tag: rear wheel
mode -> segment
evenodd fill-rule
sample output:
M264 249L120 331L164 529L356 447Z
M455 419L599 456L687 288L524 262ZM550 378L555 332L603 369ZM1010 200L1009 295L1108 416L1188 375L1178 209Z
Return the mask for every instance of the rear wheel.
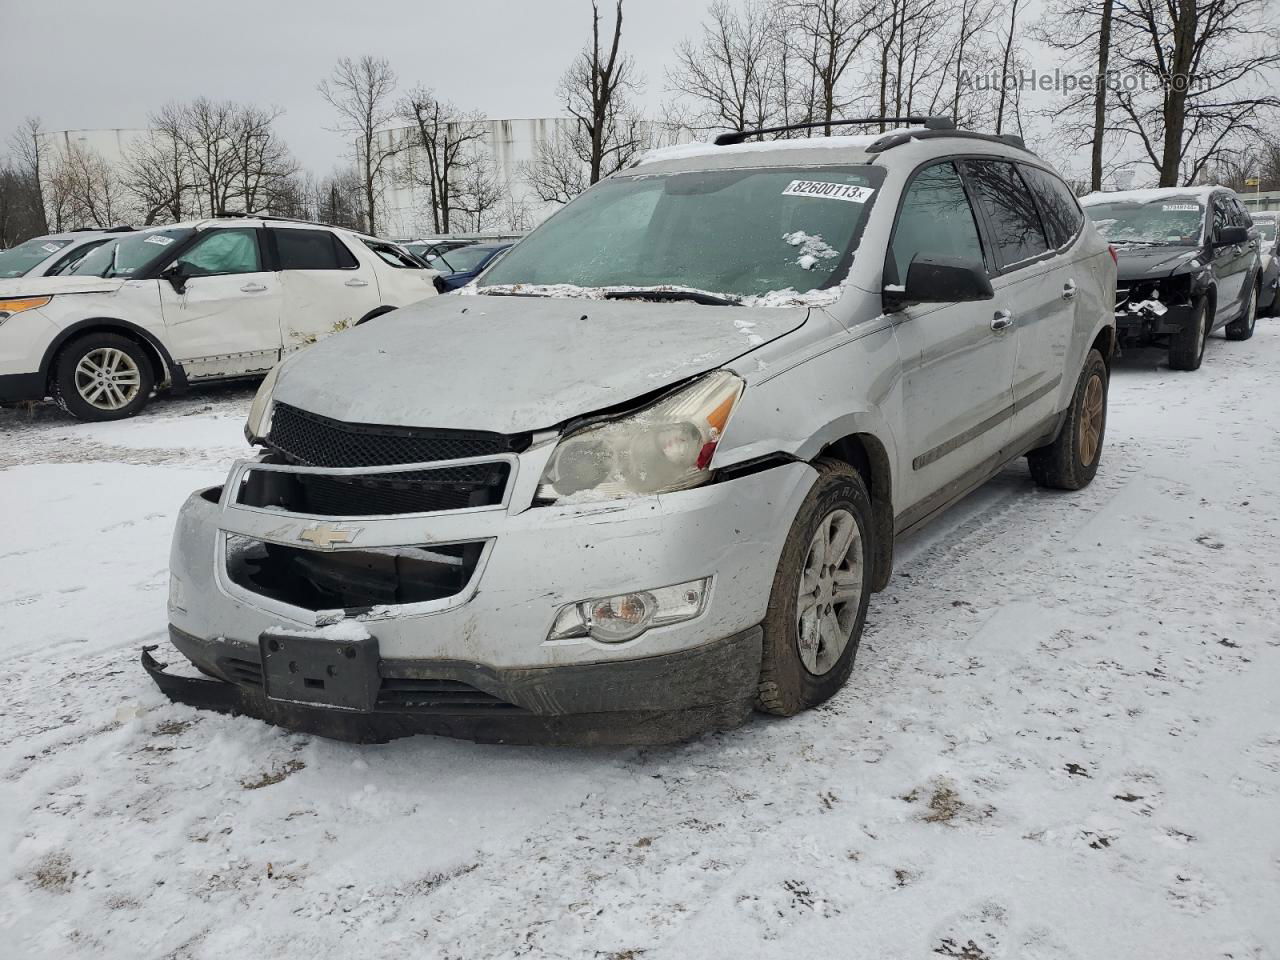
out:
M1202 362L1210 326L1208 315L1208 300L1204 297L1199 297L1195 302L1192 321L1171 337L1169 352L1169 367L1175 370L1193 371L1199 368Z
M851 671L864 624L871 588L872 527L870 499L860 475L846 464L831 460L818 460L819 478L798 512L784 547L771 591L764 627L764 645L757 708L786 717L825 701L843 686Z
M52 387L53 398L66 411L79 420L100 422L128 418L139 412L148 402L155 380L150 361L143 347L126 337L111 333L94 333L77 339L64 348L57 358Z
M1255 284L1250 290L1246 304L1239 318L1225 327L1225 335L1228 340L1241 341L1250 339L1253 335L1256 327L1257 313L1257 306L1259 295L1259 287Z
M1055 441L1047 446L1033 451L1027 457L1032 477L1038 485L1054 489L1077 490L1089 484L1098 470L1105 432L1109 378L1106 365L1099 351L1094 349L1089 352L1066 418Z

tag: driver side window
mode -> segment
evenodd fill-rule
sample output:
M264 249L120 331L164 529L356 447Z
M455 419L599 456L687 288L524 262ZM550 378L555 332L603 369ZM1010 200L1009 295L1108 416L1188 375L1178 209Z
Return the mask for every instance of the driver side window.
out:
M923 168L915 177L908 188L894 231L886 270L885 283L904 285L909 265L917 256L940 256L959 257L985 264L985 258L973 213L955 165L949 161Z
M260 272L262 270L256 229L250 228L210 229L194 245L177 259L187 277L196 277Z

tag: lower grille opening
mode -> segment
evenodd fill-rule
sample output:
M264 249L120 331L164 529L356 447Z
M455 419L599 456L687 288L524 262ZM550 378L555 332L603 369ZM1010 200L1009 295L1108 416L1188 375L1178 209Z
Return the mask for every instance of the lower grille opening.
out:
M520 707L459 681L438 679L384 678L377 700L377 709L382 711L454 714L460 713L520 711Z
M314 611L344 610L347 614L360 614L373 607L420 603L448 598L461 592L470 581L483 551L484 542L410 547L371 548L365 550L315 551L274 544L237 535L227 536L226 566L229 579L246 590L292 606Z
M229 679L235 682L262 687L262 671L260 662L228 657L220 660L219 665Z

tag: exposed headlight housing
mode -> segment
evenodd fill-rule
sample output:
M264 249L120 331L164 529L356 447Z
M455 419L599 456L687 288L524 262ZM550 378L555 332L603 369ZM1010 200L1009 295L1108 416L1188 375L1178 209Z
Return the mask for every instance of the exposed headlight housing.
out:
M277 363L266 376L262 382L251 405L244 429L246 439L250 445L256 445L264 441L270 429L273 406L273 393L282 363Z
M705 607L710 579L706 579L650 590L643 590L569 604L559 611L547 640L554 641L588 637L602 643L622 643L636 638L653 628L690 620L700 615Z
M617 420L585 427L562 438L547 464L538 487L538 500L544 503L563 501L580 502L657 494L699 486L710 478L709 464L744 388L744 380L729 371L716 371L638 411Z
M25 297L0 299L0 324L2 324L15 314L47 305L51 300L53 296L40 296L38 297Z

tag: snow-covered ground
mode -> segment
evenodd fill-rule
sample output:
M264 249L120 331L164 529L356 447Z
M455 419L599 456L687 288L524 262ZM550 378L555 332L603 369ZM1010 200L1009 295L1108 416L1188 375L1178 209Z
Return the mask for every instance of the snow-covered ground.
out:
M1022 960L1280 957L1280 320L1243 345L1213 338L1200 373L1170 373L1153 353L1126 357L1115 372L1104 466L1088 491L1063 495L1038 491L1018 464L902 548L894 584L875 599L851 684L823 709L786 721L757 718L741 729L674 748L594 750L503 748L421 737L372 748L339 744L168 704L136 665L139 647L164 637L167 550L174 513L189 489L218 480L237 451L250 392L230 389L157 404L131 423L91 427L0 412L0 957L9 958L487 958L938 957Z

